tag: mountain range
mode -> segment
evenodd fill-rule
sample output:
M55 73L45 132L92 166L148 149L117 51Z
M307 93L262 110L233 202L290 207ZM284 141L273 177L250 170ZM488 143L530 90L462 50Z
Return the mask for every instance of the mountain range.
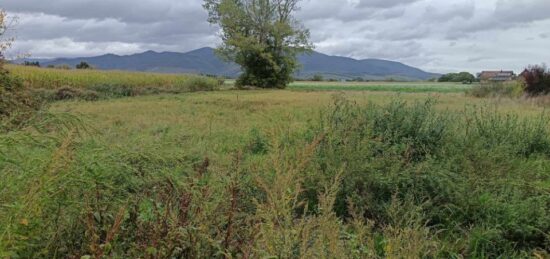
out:
M83 61L99 69L108 70L120 70L167 73L192 73L213 75L234 78L242 72L237 64L225 62L216 56L214 49L206 47L185 53L171 52L160 52L150 51L129 55L120 55L108 54L94 57L60 58L49 60L40 60L42 66L68 65L72 67ZM416 80L425 80L440 76L439 74L431 73L397 62L378 59L366 59L360 60L338 56L331 56L316 52L302 54L298 58L302 66L295 76L304 79L310 78L316 75L320 75L327 79L348 79L361 78L367 80L379 80L390 79L415 81Z

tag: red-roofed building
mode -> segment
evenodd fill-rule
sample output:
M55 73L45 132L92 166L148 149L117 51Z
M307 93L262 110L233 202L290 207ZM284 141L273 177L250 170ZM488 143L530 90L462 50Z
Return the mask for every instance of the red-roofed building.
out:
M502 82L511 81L515 79L516 77L515 73L512 71L504 71L500 70L502 71L484 71L479 74L478 77L481 82Z

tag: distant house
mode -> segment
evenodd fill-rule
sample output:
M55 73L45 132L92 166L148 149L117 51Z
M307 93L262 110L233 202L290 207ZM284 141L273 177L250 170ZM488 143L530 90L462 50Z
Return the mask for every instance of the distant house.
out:
M504 71L500 70L502 71L484 71L480 73L478 77L481 82L503 82L510 81L514 80L516 76L514 72L512 71Z

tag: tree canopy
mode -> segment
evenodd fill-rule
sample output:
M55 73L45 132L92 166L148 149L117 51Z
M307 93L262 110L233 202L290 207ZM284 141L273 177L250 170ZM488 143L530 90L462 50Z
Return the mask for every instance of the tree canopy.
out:
M462 72L458 73L452 73L446 74L442 76L437 80L440 82L464 82L471 83L475 81L476 80L475 76L468 72Z
M76 69L89 69L93 68L87 63L88 62L82 61L74 67L76 67Z
M204 7L209 13L209 23L220 25L221 31L222 45L218 48L217 53L226 60L235 62L242 67L243 72L237 81L237 86L253 86L265 88L284 88L290 83L293 74L298 67L297 54L311 50L313 46L309 40L309 31L305 28L292 16L297 9L299 0L205 0Z

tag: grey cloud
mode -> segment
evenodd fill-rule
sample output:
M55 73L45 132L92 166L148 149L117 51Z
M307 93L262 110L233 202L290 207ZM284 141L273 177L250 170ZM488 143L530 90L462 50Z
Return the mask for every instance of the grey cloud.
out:
M419 1L421 0L361 0L358 5L358 7L381 8L386 8L393 7L401 5L406 5L414 3Z
M472 33L482 32L494 30L505 31L536 22L550 19L550 1L546 0L524 0L520 1L516 0L497 0L492 11L471 19L463 23L458 23L454 25L448 36L451 38L462 37Z
M139 23L148 23L160 20L179 19L180 17L191 16L196 18L205 17L200 0L186 0L182 1L164 0L94 0L2 0L1 6L6 9L16 12L27 12L51 14L69 18L80 19L104 19L111 18L120 20L124 22Z
M359 39L352 40L344 42L338 42L337 39L331 39L322 44L318 44L319 51L326 52L336 55L351 57L359 59L372 58L396 60L397 59L405 59L419 55L422 51L422 45L418 42L413 41L395 42L391 42L376 40L363 41Z
M526 23L535 21L540 20L550 19L550 1L546 0L524 0L520 1L516 0L498 0L496 7L495 13L499 20L504 23Z
M204 42L204 39L213 39L217 29L206 22L207 15L201 7L202 0L183 1L171 0L142 0L138 1L120 0L115 1L109 0L55 0L50 1L34 0L0 0L0 5L12 14L20 17L16 35L19 41L15 48L30 48L28 44L23 44L24 41L38 40L59 43L64 41L54 40L65 38L77 44L84 45L95 42L98 46L104 43L114 42L134 44L145 46L155 43L160 50L188 50L181 46L196 46L191 42L199 42L209 45L214 45L217 41ZM44 48L33 52L48 55ZM72 50L77 47L71 45Z
M493 59L489 56L478 56L476 57L472 57L467 59L467 62L472 63L473 63L486 60Z
M475 12L475 3L472 1L465 1L464 3L456 4L456 3L449 6L443 8L439 6L438 7L430 5L425 8L424 18L433 21L441 22L442 21L449 21L453 19L461 19L465 20L470 19L474 16Z
M490 67L498 67L515 69L530 63L550 63L550 54L546 51L547 40L550 36L550 0L544 0L378 0L303 0L297 16L311 32L312 40L321 52L358 58L382 58L396 60L438 72L457 69L474 71ZM0 6L9 12L20 16L14 52L30 53L37 57L78 56L95 55L107 53L127 54L149 50L164 51L185 51L206 46L215 46L220 42L217 36L218 28L207 23L207 14L201 7L203 0L0 0ZM516 50L519 45L525 45L523 53ZM490 59L493 55L500 59Z

